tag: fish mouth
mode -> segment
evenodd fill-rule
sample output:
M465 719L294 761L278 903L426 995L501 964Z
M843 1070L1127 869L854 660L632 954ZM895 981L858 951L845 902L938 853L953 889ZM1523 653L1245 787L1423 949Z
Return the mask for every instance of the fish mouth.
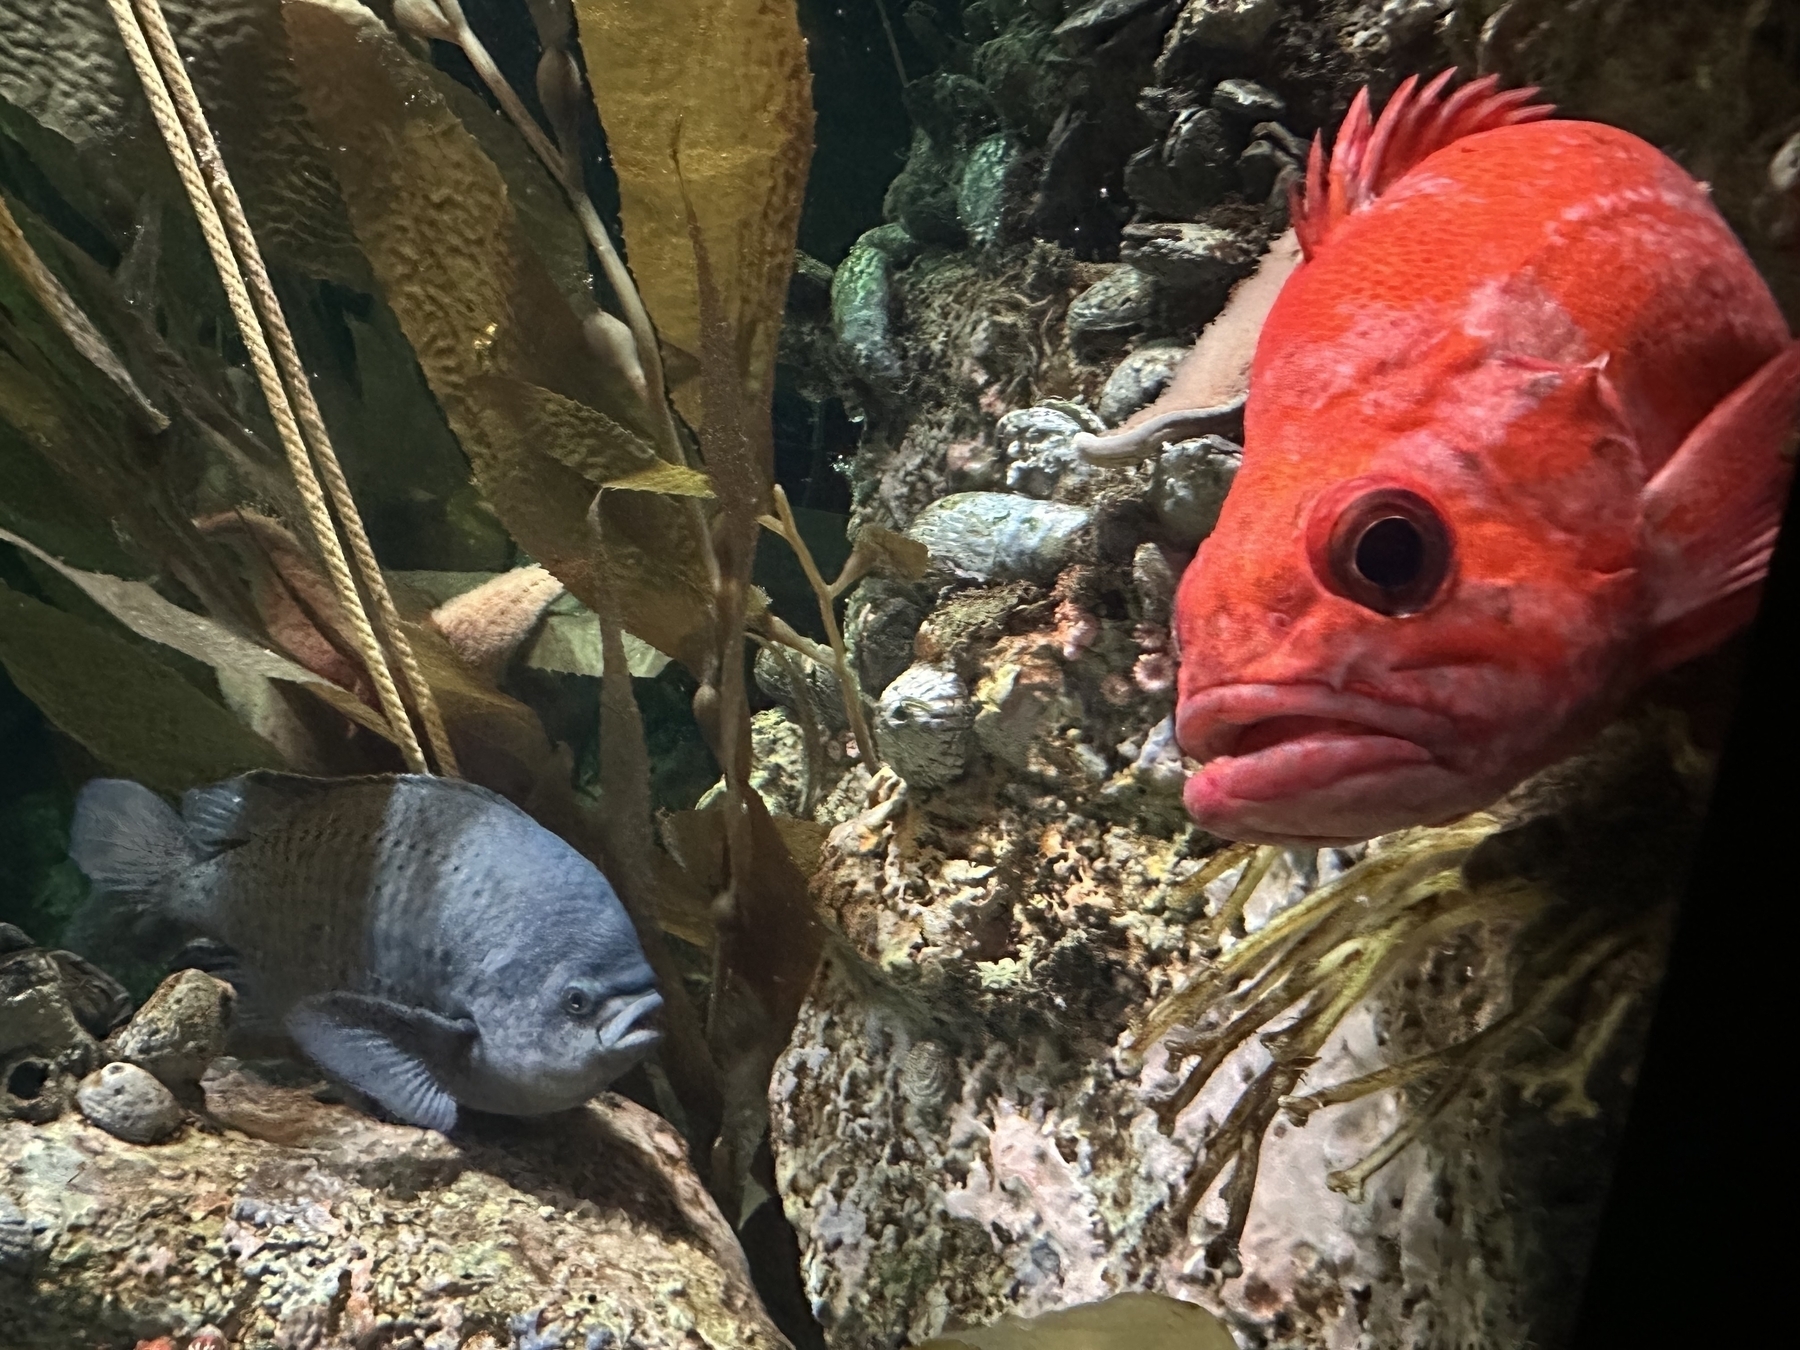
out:
M621 997L612 1001L615 1006L600 1026L598 1034L603 1050L621 1052L650 1048L661 1039L662 1031L653 1020L664 1004L660 992L650 990L640 994Z
M1185 785L1184 803L1198 823L1228 837L1261 842L1347 842L1385 832L1389 818L1414 814L1421 778L1437 779L1443 772L1430 746L1445 744L1450 731L1448 720L1436 714L1314 685L1232 685L1198 691L1182 700L1177 717L1177 738L1185 751L1203 764Z

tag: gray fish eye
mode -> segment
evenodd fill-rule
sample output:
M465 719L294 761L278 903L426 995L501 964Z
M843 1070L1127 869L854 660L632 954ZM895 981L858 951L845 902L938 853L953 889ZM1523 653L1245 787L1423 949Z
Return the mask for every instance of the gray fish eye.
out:
M580 1017L592 1013L597 1006L598 1001L591 992L577 985L571 985L564 990L561 1001L563 1010L572 1016Z

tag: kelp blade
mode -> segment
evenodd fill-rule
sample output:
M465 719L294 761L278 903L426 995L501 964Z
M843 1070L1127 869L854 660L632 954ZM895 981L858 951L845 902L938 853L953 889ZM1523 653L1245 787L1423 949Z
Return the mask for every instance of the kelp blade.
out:
M1194 1304L1155 1293L1133 1292L1031 1318L1005 1317L987 1327L957 1331L921 1344L917 1350L1236 1350L1235 1341L1218 1318Z
M576 0L581 42L621 196L621 218L630 268L662 338L691 355L701 352L700 300L683 199L683 181L706 242L749 408L765 410L772 387L776 344L812 147L813 113L805 44L793 3L765 0L663 0L656 4ZM699 393L690 386L676 391L676 403L691 423L700 423Z

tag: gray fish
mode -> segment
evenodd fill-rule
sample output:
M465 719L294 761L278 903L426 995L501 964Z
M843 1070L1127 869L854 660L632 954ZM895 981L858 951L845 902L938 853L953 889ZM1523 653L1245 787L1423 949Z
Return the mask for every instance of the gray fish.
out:
M317 1065L410 1123L443 1131L455 1125L458 1104L488 1112L535 1116L587 1101L643 1057L660 1037L651 1022L662 1001L628 915L606 878L568 844L491 791L459 781L408 775L326 780L259 771L185 794L180 815L147 788L127 780L95 779L82 788L71 830L70 857L111 902L197 931L232 949L239 967L229 972L247 1017L275 1021Z

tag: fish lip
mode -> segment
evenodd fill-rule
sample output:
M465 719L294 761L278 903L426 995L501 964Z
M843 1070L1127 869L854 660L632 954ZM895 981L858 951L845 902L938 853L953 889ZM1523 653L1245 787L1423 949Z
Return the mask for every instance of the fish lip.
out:
M637 1024L655 1015L664 1004L660 992L652 989L630 999L608 1016L599 1029L598 1035L603 1048L610 1050L629 1050L652 1045L661 1039L661 1030L657 1027Z
M1421 753L1436 760L1432 747L1448 744L1454 731L1449 718L1427 710L1337 690L1321 684L1291 684L1224 684L1183 695L1177 711L1177 739L1184 752L1205 765L1226 758L1247 760L1277 752L1300 741L1363 739L1405 742L1414 750L1408 757L1416 761ZM1320 718L1350 726L1299 734L1238 757L1231 751L1253 727L1279 718Z

